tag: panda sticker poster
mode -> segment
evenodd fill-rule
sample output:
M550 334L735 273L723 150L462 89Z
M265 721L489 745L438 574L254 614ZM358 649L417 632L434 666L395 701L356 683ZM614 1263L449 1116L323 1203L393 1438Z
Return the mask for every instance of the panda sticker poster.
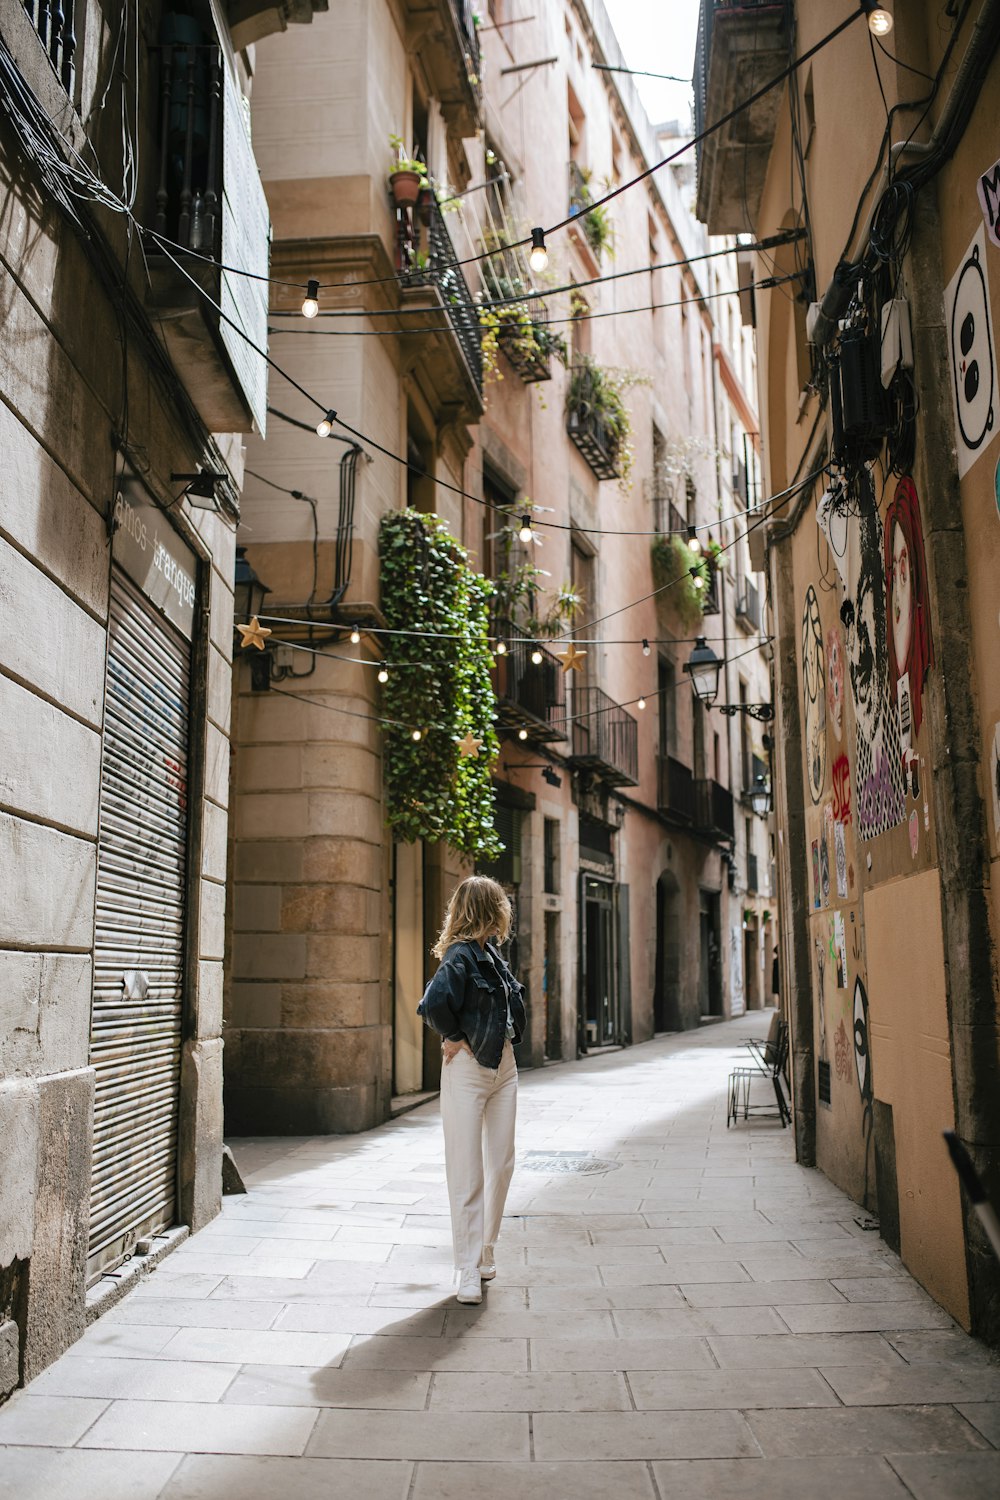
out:
M962 478L990 444L997 430L997 370L987 274L985 230L981 225L962 262L946 288L945 308L952 376L952 392L956 422L956 445L959 474Z

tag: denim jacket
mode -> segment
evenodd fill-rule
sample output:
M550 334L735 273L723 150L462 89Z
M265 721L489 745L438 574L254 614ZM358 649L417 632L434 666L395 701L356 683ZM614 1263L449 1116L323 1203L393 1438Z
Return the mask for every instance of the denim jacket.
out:
M462 941L451 945L426 989L417 1011L425 1023L444 1038L451 1041L467 1041L477 1061L483 1067L495 1070L499 1067L506 1035L508 998L494 966L503 968L510 987L509 1002L515 1043L520 1041L526 1026L522 987L510 972L496 946L487 942L488 956L473 942Z

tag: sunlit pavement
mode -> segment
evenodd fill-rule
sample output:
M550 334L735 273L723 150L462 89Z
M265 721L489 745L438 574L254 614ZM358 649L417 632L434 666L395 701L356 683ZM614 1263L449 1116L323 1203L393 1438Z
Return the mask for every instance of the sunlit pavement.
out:
M458 1500L538 1494L548 1500L771 1500L994 1499L1000 1492L1000 1366L923 1293L851 1202L818 1173L794 1165L790 1132L768 1117L726 1129L726 1076L747 1032L763 1034L768 1017L759 1015L522 1077L518 1164L497 1256L498 1276L478 1308L454 1303L440 1125L435 1102L363 1136L235 1142L250 1192L226 1201L220 1218L181 1247L0 1414L0 1493L51 1500ZM766 1080L753 1099L767 1103Z

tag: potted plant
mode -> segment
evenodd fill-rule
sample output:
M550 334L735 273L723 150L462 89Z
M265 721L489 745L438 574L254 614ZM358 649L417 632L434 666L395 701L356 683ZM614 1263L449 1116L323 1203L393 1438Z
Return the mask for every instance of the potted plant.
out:
M394 134L389 137L394 154L389 174L389 183L395 207L412 207L416 205L423 189L428 186L428 174L426 164L414 156L407 153L402 138Z

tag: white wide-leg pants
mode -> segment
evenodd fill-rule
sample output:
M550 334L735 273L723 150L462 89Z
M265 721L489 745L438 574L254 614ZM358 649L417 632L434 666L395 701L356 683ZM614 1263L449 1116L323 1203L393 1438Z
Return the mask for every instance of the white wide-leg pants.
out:
M482 1067L464 1046L448 1063L442 1063L440 1104L444 1133L446 1173L452 1224L455 1265L459 1272L479 1267L484 1246L494 1244L499 1234L505 1202L514 1167L517 1070L511 1043L506 1041L498 1070Z

